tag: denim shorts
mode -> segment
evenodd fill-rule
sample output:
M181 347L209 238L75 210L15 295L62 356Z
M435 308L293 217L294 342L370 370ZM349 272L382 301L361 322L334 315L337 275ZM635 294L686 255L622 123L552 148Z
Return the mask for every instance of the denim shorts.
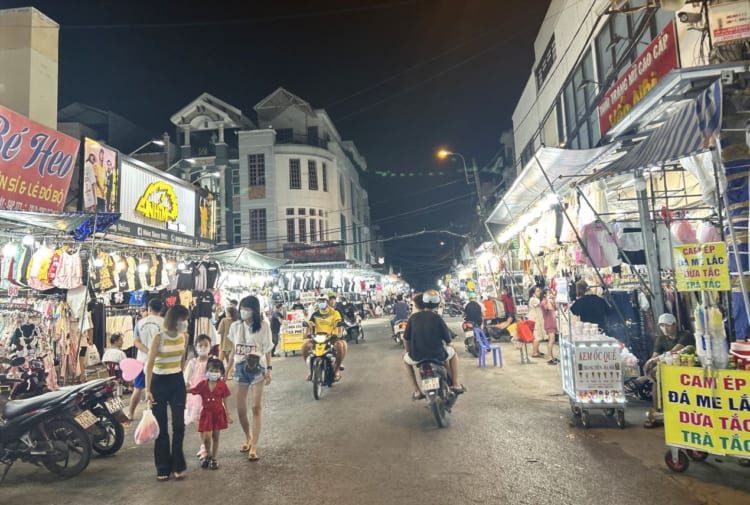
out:
M266 367L259 366L253 371L246 370L246 363L244 359L235 365L234 380L236 384L251 386L259 383L265 379Z

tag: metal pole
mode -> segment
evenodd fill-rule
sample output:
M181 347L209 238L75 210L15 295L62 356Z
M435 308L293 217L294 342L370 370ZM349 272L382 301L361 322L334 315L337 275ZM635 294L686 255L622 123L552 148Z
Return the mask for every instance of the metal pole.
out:
M481 186L478 174L478 169L474 158L472 158L472 167L475 185L478 201L477 207L480 217L484 216L484 207L481 194Z
M650 216L645 180L640 172L636 172L634 176L634 183L638 200L638 208L639 216L646 255L647 272L653 295L653 300L652 309L655 317L664 312L665 307L657 259L657 248L655 238L655 231Z

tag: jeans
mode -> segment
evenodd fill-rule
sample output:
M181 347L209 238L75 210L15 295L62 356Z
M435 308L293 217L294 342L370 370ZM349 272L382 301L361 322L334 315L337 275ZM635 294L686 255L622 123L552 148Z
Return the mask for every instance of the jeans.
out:
M186 389L182 373L163 375L153 374L151 390L155 403L152 408L153 413L158 423L160 432L154 446L154 458L158 476L167 476L173 472L182 472L186 470L186 463L183 450L183 442L185 429L184 418L184 413L186 402ZM172 419L172 439L170 451L170 439L168 431L168 424L167 403L170 407Z

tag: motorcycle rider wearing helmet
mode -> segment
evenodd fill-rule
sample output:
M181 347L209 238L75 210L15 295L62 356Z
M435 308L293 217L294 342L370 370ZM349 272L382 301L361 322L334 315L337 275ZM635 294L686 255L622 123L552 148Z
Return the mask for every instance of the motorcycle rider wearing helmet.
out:
M419 387L413 367L421 361L428 360L433 360L445 363L452 381L452 389L455 394L462 394L465 390L458 380L458 362L455 351L450 344L452 339L451 332L442 318L435 311L440 302L440 296L436 290L432 289L423 293L424 310L412 314L408 321L404 336L406 352L403 357L410 381L414 388L412 399L417 400L425 398Z
M334 381L338 382L341 378L341 366L345 357L347 348L346 342L341 339L342 331L342 317L339 311L332 307L324 296L317 298L317 309L310 318L309 322L311 327L307 327L307 338L315 333L325 333L333 336L333 345L336 352L334 368L335 368L335 376ZM312 340L308 338L301 349L303 359L306 363L308 357L311 352L314 345ZM310 381L312 379L309 373L306 380Z
M464 308L464 320L472 323L475 328L482 328L484 307L476 301L477 296L475 292L468 293L469 301Z

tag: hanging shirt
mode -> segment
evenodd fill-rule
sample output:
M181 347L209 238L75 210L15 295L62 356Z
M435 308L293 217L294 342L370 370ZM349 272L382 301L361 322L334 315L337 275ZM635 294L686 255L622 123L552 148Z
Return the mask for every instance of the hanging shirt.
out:
M80 254L70 251L66 251L60 256L59 264L53 284L56 287L63 289L73 289L82 285L82 263Z
M221 270L219 264L216 262L206 262L206 269L207 277L206 281L208 289L215 289L218 283L219 278L221 274Z
M190 290L195 289L195 269L194 271L195 264L192 262L190 262L185 264L183 268L177 270L177 284L176 288L179 290Z

